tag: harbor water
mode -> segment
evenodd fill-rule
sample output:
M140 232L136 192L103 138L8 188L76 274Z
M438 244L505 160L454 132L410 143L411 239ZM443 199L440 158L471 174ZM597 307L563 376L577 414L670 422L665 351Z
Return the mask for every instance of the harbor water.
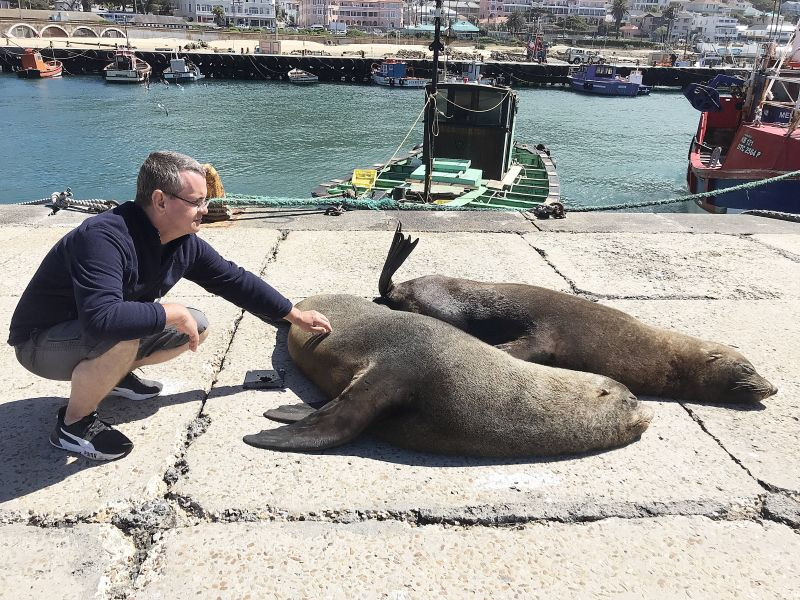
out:
M319 182L350 175L352 169L382 162L422 141L421 120L411 129L422 108L423 92L349 84L297 86L288 83L205 80L195 85L111 86L96 76L67 77L49 81L21 80L9 74L0 76L0 150L4 174L0 188L0 205L42 198L70 186L76 198L133 199L137 169L148 153L162 148L180 151L217 167L228 193L307 198ZM578 94L559 87L519 89L520 102L516 140L532 144L546 143L555 158L566 206L602 206L667 199L685 195L686 152L699 116L678 91L656 91L650 97L608 98ZM668 204L643 211L686 211L685 204Z

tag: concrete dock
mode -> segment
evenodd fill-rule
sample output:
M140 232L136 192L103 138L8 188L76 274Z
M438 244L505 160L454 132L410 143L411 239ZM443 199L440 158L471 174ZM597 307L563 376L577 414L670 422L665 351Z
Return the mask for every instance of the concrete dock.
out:
M648 323L735 346L781 391L758 406L694 404L645 397L657 415L640 440L621 449L568 458L497 460L434 456L403 451L364 435L352 444L318 454L277 453L245 446L241 436L276 426L261 413L282 404L322 399L287 357L285 324L267 324L188 282L180 282L167 298L205 311L213 332L197 352L143 372L166 385L161 398L138 402L109 398L99 409L135 442L134 451L121 461L98 464L51 447L47 440L69 384L38 379L17 364L11 347L3 344L0 377L0 598L226 598L799 598L800 582L800 224L744 215L636 214L569 214L566 219L541 221L516 213L348 212L338 218L303 209L247 210L232 222L204 226L202 233L225 257L257 273L294 301L319 293L350 293L372 299L397 220L421 242L394 279L398 281L433 273L483 280L529 283L569 292L627 311ZM1 207L0 212L0 311L4 332L21 293L48 249L84 216L63 211L51 217L43 207ZM248 370L286 368L286 390L244 390L242 384Z

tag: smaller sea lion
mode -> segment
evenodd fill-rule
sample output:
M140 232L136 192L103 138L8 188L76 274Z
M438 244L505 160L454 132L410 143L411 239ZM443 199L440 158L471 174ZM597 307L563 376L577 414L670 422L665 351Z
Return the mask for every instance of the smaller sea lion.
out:
M777 388L757 373L751 362L731 347L648 325L621 311L570 294L530 285L506 283L488 283L436 275L426 276L395 284L391 278L419 242L404 236L399 224L379 280L380 303L394 309L428 315L446 322L518 358L541 364L605 375L627 386L634 394L655 396L701 402L751 403L760 401L776 393Z
M368 428L379 437L398 446L419 451L469 456L514 457L567 454L618 447L637 439L653 419L652 409L639 403L626 387L604 376L552 368L518 360L441 321L421 315L395 311L355 296L327 295L304 299L297 307L321 311L330 318L334 330L326 335L310 334L291 326L287 342L291 358L331 401L316 412L301 405L268 411L267 416L293 424L243 437L246 443L261 448L294 451L316 451L344 444Z

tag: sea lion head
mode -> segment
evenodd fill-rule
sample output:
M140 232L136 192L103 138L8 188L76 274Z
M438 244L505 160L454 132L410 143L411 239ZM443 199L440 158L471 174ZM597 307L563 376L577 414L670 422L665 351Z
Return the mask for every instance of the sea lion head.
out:
M584 445L590 448L612 448L628 444L638 439L651 423L654 413L652 408L644 404L625 386L612 379L602 376L596 376L593 396L586 396L578 403L571 406L575 419L590 426L575 427L573 431L580 431L579 435L595 438Z
M685 397L713 402L736 403L756 403L777 393L778 388L757 373L753 365L742 355L729 347L718 344L708 343L703 345L700 358L702 364L698 364L696 382L691 385L700 387Z

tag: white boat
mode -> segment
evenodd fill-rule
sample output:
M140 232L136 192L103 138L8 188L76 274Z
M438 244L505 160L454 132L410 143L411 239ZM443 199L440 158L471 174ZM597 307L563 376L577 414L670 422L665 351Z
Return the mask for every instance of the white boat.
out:
M115 54L113 62L109 63L103 70L104 77L107 82L134 83L140 83L149 80L152 69L148 63L138 58L132 50L128 49L118 49Z
M319 79L317 75L308 72L300 69L295 68L289 71L288 74L289 81L292 83L301 84L306 84L317 83Z
M407 75L408 68L405 62L392 59L388 59L373 68L372 73L373 81L380 85L391 87L416 88L424 88L432 80Z
M170 59L170 66L162 72L163 78L167 82L185 83L197 81L205 77L200 71L198 67L188 59L179 57L176 53L175 57Z

